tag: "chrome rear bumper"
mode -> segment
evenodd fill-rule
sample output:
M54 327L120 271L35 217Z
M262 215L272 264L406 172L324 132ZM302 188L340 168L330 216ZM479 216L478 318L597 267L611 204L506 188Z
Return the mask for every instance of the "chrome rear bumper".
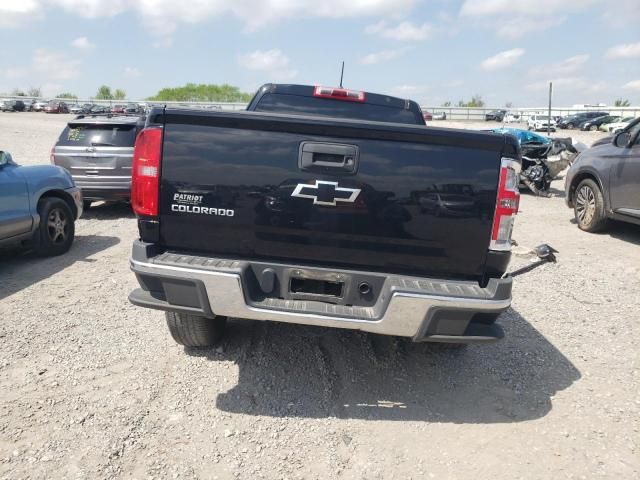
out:
M289 300L278 298L251 299L249 281L250 263L245 261L166 253L144 258L144 244L137 242L130 263L142 287L130 295L131 302L143 307L182 312L211 317L215 315L263 321L273 321L351 329L387 335L410 337L416 341L445 341L474 342L496 340L503 336L499 326L473 321L480 315L497 315L508 308L511 302L511 278L492 279L484 289L474 282L448 281L385 274L383 285L374 304L368 307L343 305L310 300ZM330 270L347 275L349 270Z

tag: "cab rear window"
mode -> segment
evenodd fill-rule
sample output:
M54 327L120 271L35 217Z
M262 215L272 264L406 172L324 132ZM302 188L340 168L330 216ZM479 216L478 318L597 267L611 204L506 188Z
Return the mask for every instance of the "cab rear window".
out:
M58 141L57 145L62 146L93 146L97 147L101 146L130 147L134 147L136 132L136 127L133 125L72 125L67 126L62 133Z
M298 95L268 93L261 97L254 111L262 112L281 113L295 115L331 117L410 124L424 124L424 120L420 117L419 113L404 109L366 103L342 101Z

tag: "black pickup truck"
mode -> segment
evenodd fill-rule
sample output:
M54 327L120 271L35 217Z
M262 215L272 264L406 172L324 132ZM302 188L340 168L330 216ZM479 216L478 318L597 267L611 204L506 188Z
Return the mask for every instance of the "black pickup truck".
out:
M221 337L227 317L346 328L425 341L460 343L493 341L504 335L495 318L510 306L512 280L504 274L510 258L511 232L519 201L518 180L520 153L516 138L492 133L425 127L419 106L414 102L372 93L325 87L267 84L259 90L246 112L208 111L154 108L136 142L133 162L132 205L137 215L140 239L134 242L130 263L141 287L130 294L132 304L166 311L168 327L175 341L186 346L211 346Z

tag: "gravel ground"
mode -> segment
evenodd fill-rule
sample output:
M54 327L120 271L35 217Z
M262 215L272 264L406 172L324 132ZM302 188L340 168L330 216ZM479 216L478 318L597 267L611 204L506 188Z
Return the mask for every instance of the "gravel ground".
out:
M43 260L24 253L0 257L0 478L135 478L400 479L423 478L639 478L640 377L638 367L640 284L640 228L616 223L607 234L593 235L579 231L563 201L563 180L556 180L551 199L523 195L515 236L520 245L533 246L546 241L559 251L557 264L548 264L516 279L513 306L500 320L507 335L500 343L452 352L348 331L233 321L222 347L203 351L186 350L170 340L162 313L130 306L126 295L137 285L127 263L131 241L136 237L135 220L126 206L96 206L77 222L75 245L67 255ZM68 115L0 114L0 149L8 149L21 164L47 163L49 152ZM437 122L445 127L486 128L486 123ZM588 145L602 133L570 132ZM514 258L514 267L528 261Z

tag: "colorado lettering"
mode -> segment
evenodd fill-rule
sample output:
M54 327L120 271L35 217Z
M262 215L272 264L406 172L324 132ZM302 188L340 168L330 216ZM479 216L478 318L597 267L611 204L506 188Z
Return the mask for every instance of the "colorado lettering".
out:
M200 214L233 217L235 214L234 210L230 209L213 208L209 207L203 207L191 205L175 204L171 204L171 211L175 212Z

